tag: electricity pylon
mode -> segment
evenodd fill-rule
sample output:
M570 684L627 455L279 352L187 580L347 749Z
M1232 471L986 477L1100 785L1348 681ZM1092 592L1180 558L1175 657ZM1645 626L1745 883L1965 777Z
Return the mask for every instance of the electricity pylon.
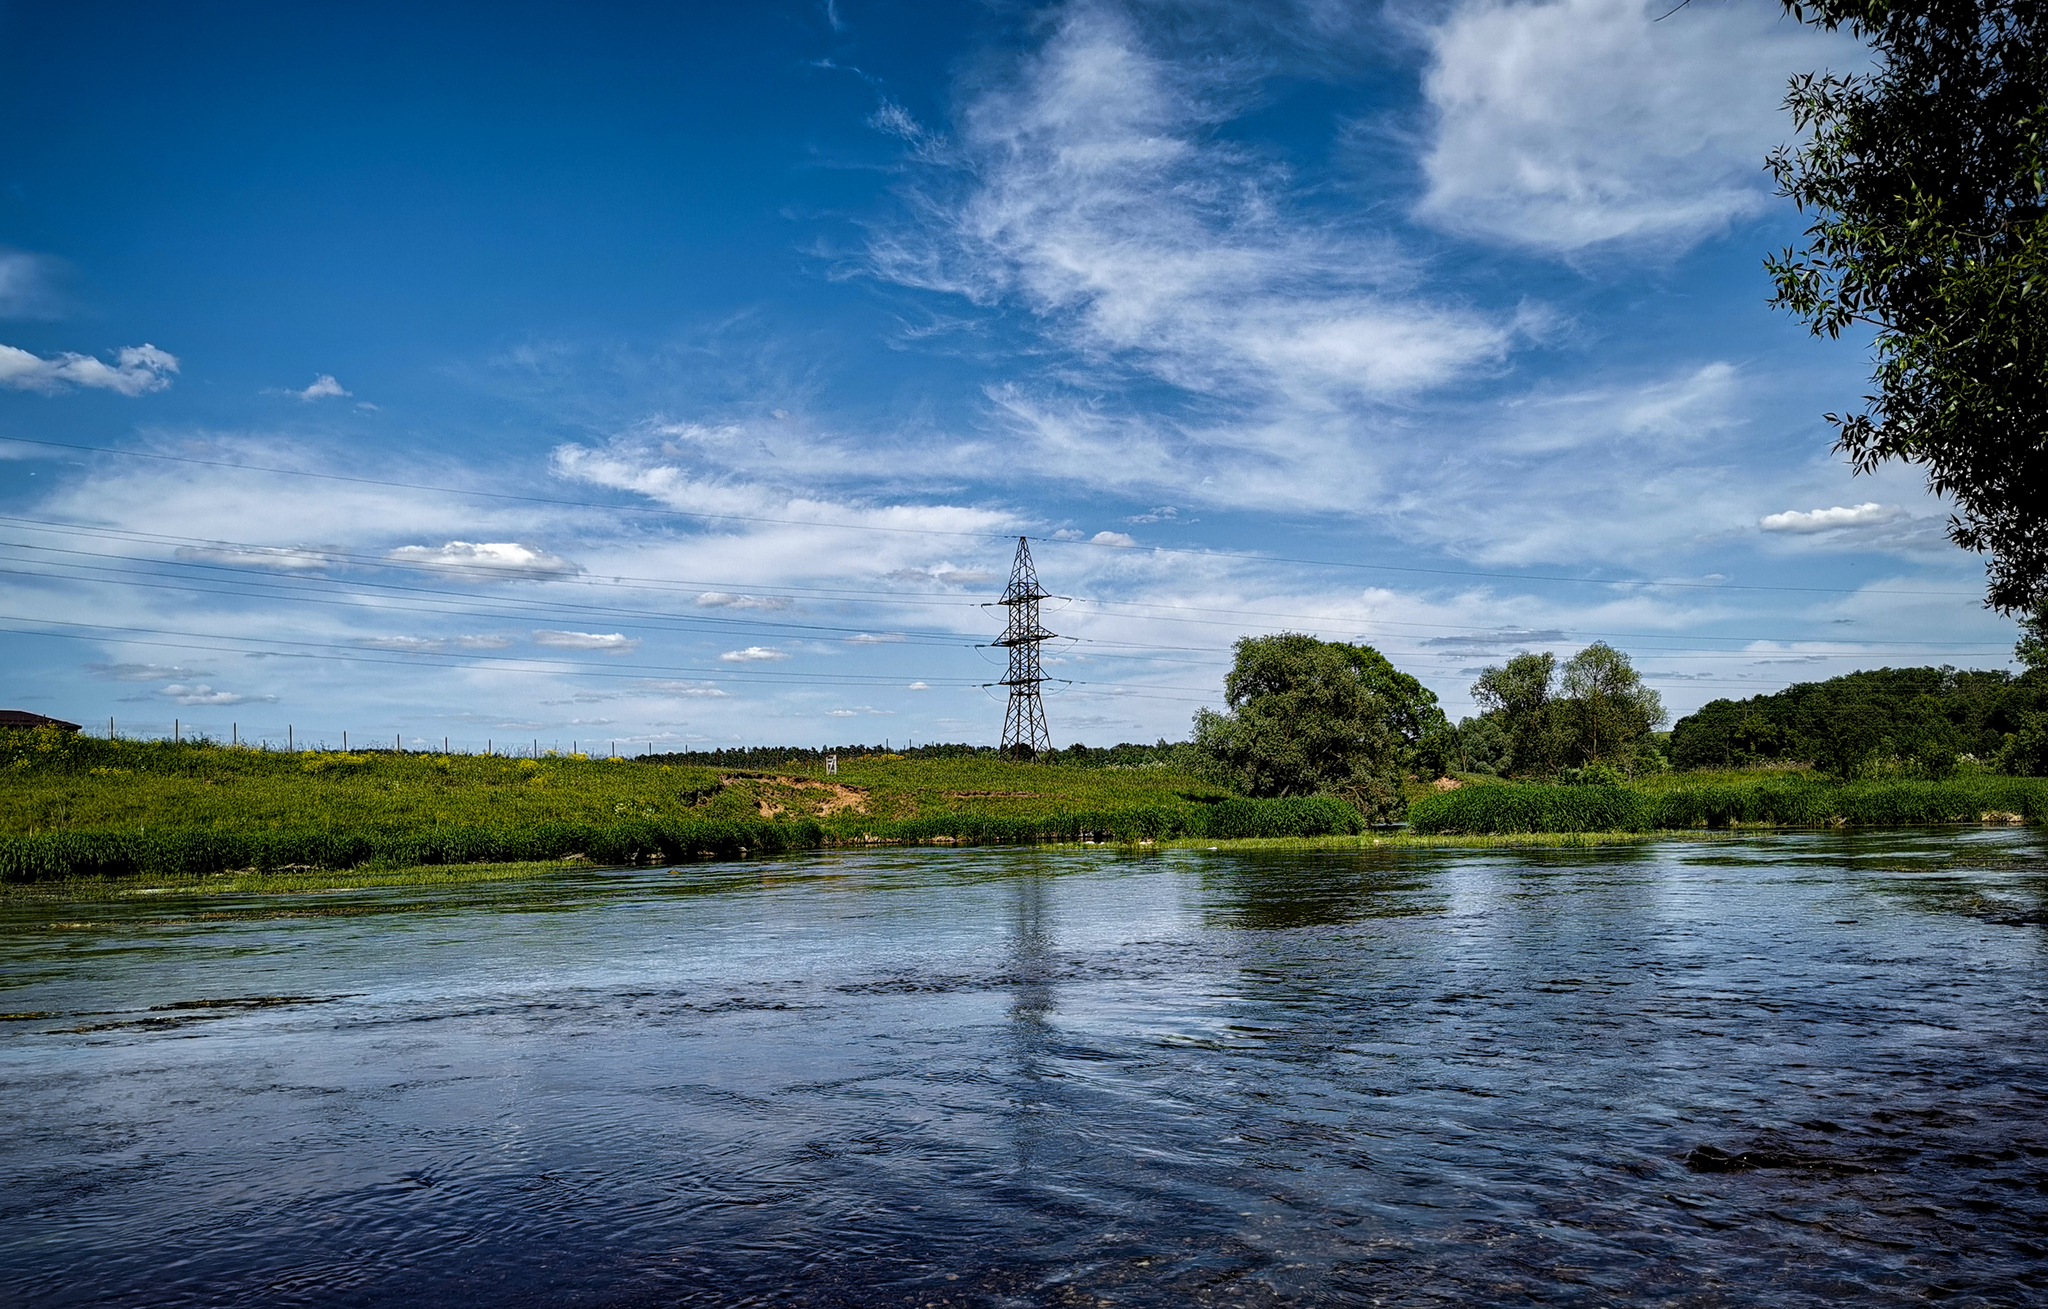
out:
M1004 636L993 644L1009 649L1008 674L999 684L1009 688L1001 748L1004 755L1028 758L1052 748L1039 687L1044 680L1040 660L1040 643L1056 635L1044 629L1039 623L1039 602L1048 596L1040 587L1026 538L1020 536L1009 583L1000 603L1009 611Z

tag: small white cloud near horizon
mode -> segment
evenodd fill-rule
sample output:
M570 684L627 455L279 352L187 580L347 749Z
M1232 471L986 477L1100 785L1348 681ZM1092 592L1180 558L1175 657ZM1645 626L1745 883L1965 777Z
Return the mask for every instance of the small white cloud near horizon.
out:
M790 598L782 596L762 596L711 591L707 591L697 596L695 602L699 607L724 608L747 610L782 610L790 608L793 602Z
M289 392L302 401L312 401L318 399L332 397L347 397L353 394L342 387L334 376L327 374L318 374L313 383L301 390Z
M193 669L178 665L163 665L147 663L93 663L86 666L94 675L112 680L137 682L152 681L188 681L215 675L209 670Z
M1904 506L1867 502L1854 506L1838 506L1807 511L1786 511L1762 516L1758 525L1767 532L1809 534L1851 528L1885 525L1907 516Z
M173 683L162 688L159 694L183 706L230 706L248 703L274 703L279 698L274 695L251 695L218 690L205 683Z
M551 648L598 651L609 654L626 654L636 649L643 643L637 638L630 638L621 633L602 634L550 629L536 629L531 636L535 644Z
M751 646L744 649L725 652L719 656L720 661L736 663L778 661L790 658L787 653L773 648L760 646Z
M389 551L386 557L394 562L423 564L452 569L476 570L504 575L550 577L576 575L585 571L580 564L524 544L513 542L471 542L455 540L440 546L405 546Z
M91 356L66 351L48 359L13 346L0 345L0 386L52 394L74 387L110 390L130 398L168 387L180 364L176 357L147 343L120 349L114 366Z
M510 648L514 643L511 638L497 635L460 635L455 637L439 638L401 636L366 638L358 643L368 648L408 653L434 653L455 650L498 650Z
M1092 545L1128 548L1136 545L1135 539L1128 534L1105 530L1097 533L1089 540Z
M906 636L901 632L886 632L877 634L862 633L846 638L848 644L889 644L905 642Z
M714 685L670 680L657 680L644 683L645 689L664 695L691 698L729 698L729 693Z
M927 690L931 689L928 683L920 680L909 683L906 689L913 690Z
M174 557L181 560L219 564L235 567L255 567L293 571L303 571L330 567L335 561L334 554L314 548L241 546L197 547L186 546L175 549Z

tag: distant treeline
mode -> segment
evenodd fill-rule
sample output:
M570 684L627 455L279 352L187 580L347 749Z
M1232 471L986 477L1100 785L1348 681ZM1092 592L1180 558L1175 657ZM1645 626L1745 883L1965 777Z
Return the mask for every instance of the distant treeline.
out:
M1890 772L1936 778L1950 775L1969 758L2019 776L2048 774L2048 668L2015 675L2005 671L1923 667L1864 671L1740 700L1716 699L1674 725L1669 746L1670 763L1678 769L1718 768L1774 762L1807 763L1841 778Z
M648 763L757 770L768 770L800 764L822 764L829 755L846 762L860 758L923 759L999 758L998 747L953 742L900 747L862 744L818 747L770 746L672 752L635 756L636 760ZM1034 757L1037 762L1093 767L1169 766L1191 748L1187 743L1170 743L1162 739L1154 744L1123 743L1107 747L1091 747L1077 742L1064 750L1055 748Z

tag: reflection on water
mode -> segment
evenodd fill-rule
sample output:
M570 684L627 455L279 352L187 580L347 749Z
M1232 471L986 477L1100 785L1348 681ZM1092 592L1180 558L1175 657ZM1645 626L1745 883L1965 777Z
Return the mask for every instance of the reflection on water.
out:
M1992 832L1792 836L1551 852L889 851L658 871L570 874L518 886L0 908L0 1300L21 1304L1114 1305L2048 1303L2048 1093L2043 850L2034 833Z

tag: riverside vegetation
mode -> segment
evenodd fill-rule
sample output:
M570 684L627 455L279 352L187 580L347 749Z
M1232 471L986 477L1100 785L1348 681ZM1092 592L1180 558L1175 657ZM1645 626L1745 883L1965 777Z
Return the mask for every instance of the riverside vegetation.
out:
M1227 712L1198 714L1192 742L1055 751L1027 763L963 745L845 753L838 775L826 776L821 751L770 748L630 760L383 752L276 752L202 742L100 740L50 728L0 733L0 882L18 884L91 878L281 876L297 884L315 870L449 869L565 860L630 865L853 844L1398 839L1366 831L1407 817L1413 841L1605 834L1750 826L1888 825L2044 821L2048 808L2048 674L1878 669L1741 701L1715 701L1662 734L1663 707L1619 651L1597 643L1560 664L1551 654L1524 654L1483 672L1472 691L1483 712L1452 726L1429 691L1369 647L1286 634L1242 639L1225 685Z
M0 881L22 882L69 878L214 874L236 871L440 866L571 858L616 865L880 842L979 843L1096 838L1123 841L1200 837L1306 837L1362 831L1359 811L1329 796L1250 798L1168 767L1101 767L1009 762L984 754L913 760L889 754L847 758L832 778L815 762L754 771L572 755L528 759L440 754L274 752L199 742L101 740L49 729L0 733Z

